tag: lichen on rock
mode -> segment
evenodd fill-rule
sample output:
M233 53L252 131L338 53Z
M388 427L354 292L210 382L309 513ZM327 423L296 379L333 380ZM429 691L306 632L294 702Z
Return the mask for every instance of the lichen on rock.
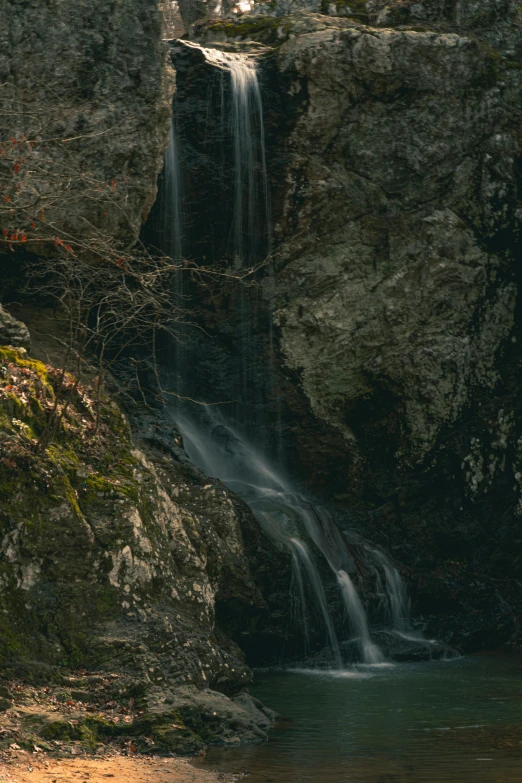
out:
M220 592L225 603L233 574L234 600L249 610L264 603L253 582L244 553L239 518L226 489L162 455L135 447L124 415L110 398L103 396L98 419L94 389L76 383L72 376L32 359L20 350L2 347L0 385L0 534L1 546L0 585L0 668L8 673L48 671L51 679L74 669L118 673L140 690L145 716L157 726L157 738L176 710L195 716L212 705L217 717L203 736L198 730L189 742L182 732L157 741L163 750L197 749L209 741L225 741L233 724L244 738L259 739L265 736L257 720L216 690L237 695L252 677L239 648L215 626L215 600ZM44 451L38 452L37 444L59 391L59 407L66 410L54 438Z
M156 194L156 181L168 137L173 76L167 62L165 45L161 40L160 16L154 0L111 3L83 0L73 4L30 1L23 4L9 0L0 8L0 92L3 110L0 120L3 146L1 188L9 181L3 169L7 162L10 175L16 175L25 198L14 222L10 214L2 214L2 227L15 234L33 204L58 235L79 238L102 231L125 241L136 239ZM18 160L10 160L11 151L23 148ZM41 242L36 249L41 252L47 249Z

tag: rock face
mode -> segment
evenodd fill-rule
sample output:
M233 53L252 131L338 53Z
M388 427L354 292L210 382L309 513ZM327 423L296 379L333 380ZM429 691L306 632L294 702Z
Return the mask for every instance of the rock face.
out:
M283 370L276 382L293 389L288 396L295 411L305 398L320 427L319 439L308 415L297 422L285 408L283 419L299 440L304 479L313 483L321 472L320 491L342 506L338 518L384 546L402 563L415 595L416 612L440 635L458 644L477 646L521 638L516 618L521 602L510 549L519 552L519 456L520 336L517 328L520 236L520 138L517 119L522 95L522 81L515 61L522 44L519 10L508 2L440 4L439 3L365 3L329 5L328 15L247 16L239 20L213 20L194 26L200 42L257 56L265 110L265 123L274 223L274 274L266 288L273 302ZM192 83L183 52L175 56L180 63L181 126L189 109L196 114L202 81L201 64ZM212 170L211 153L191 134L192 187L197 189L201 170Z
M0 343L20 347L28 348L30 344L30 334L25 324L12 316L0 305Z
M215 624L216 605L225 616L228 606L247 619L264 612L264 602L250 574L243 541L243 529L254 545L257 528L247 508L216 481L209 480L189 464L177 462L153 445L151 426L144 452L133 445L126 421L115 404L103 399L100 423L96 432L93 391L66 378L69 405L52 444L40 455L34 450L60 388L61 373L11 348L2 348L0 391L0 508L1 545L0 604L1 670L54 679L71 668L123 675L126 695L137 695L153 726L164 729L174 713L187 716L186 731L161 741L161 750L194 750L209 741L227 742L238 735L251 740L262 739L270 718L240 693L251 677L241 651ZM215 713L205 731L189 721L206 712ZM232 703L224 694L240 699Z
M156 194L156 179L167 140L170 117L170 94L173 86L172 75L168 71L157 6L154 0L132 0L123 4L81 0L72 4L32 0L22 5L15 1L3 3L0 12L0 77L3 112L0 124L4 145L0 178L3 195L14 177L22 197L19 204L11 193L11 204L20 209L14 214L2 214L2 225L15 235L44 214L46 223L52 223L57 234L83 237L100 230L129 239L136 237Z
M482 240L485 232L494 237L513 220L514 155L517 143L510 134L498 134L502 113L498 80L493 78L491 58L476 42L458 35L368 29L318 22L316 30L283 43L276 56L282 73L291 72L293 89L307 92L306 106L291 133L291 157L284 208L277 230L283 242L279 279L281 344L288 366L299 372L304 390L317 414L351 437L363 414L385 407L395 420L398 457L414 462L424 459L445 427L457 419L477 386L494 386L496 353L512 328L515 294L503 256L489 252Z

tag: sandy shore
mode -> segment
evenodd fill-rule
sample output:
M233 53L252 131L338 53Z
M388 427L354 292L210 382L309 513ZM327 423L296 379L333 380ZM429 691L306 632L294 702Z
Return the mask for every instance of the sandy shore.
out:
M230 783L240 778L196 769L185 759L171 758L167 759L159 758L113 756L96 759L85 758L57 760L53 759L40 759L29 753L21 753L18 758L7 763L0 762L0 783L109 783L113 780L119 783Z

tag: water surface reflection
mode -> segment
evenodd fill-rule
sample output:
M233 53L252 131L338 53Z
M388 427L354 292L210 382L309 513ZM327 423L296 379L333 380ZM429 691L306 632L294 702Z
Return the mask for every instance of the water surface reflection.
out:
M319 672L312 674L303 671L258 673L252 693L281 714L281 720L274 729L267 744L231 749L212 749L201 764L225 772L250 772L246 780L258 783L522 783L522 655L485 654L469 658L420 664L399 664L391 668L382 667L353 669L348 676L329 676Z

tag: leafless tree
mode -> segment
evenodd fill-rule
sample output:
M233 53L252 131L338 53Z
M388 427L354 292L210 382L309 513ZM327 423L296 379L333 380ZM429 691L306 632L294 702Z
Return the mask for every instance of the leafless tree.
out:
M58 119L67 126L67 111L78 114L78 107L27 107L26 102L5 101L14 110L2 114L2 125L13 128L8 138L0 138L0 245L4 250L4 258L23 257L26 285L33 295L45 301L51 301L64 328L64 358L55 392L55 401L36 449L44 450L59 430L82 376L86 359L97 364L97 423L100 415L100 397L109 367L131 353L150 364L158 379L156 353L159 333L167 333L172 340L180 340L180 326L192 321L186 301L173 293L187 286L174 286L175 276L186 276L196 284L211 287L230 281L247 283L253 280L255 269L233 271L217 264L209 268L152 254L140 243L133 221L125 215L128 184L125 179L104 181L82 163L81 147L92 135L71 134L55 135ZM99 132L104 135L121 132L118 127ZM66 372L73 363L75 368L75 381Z

